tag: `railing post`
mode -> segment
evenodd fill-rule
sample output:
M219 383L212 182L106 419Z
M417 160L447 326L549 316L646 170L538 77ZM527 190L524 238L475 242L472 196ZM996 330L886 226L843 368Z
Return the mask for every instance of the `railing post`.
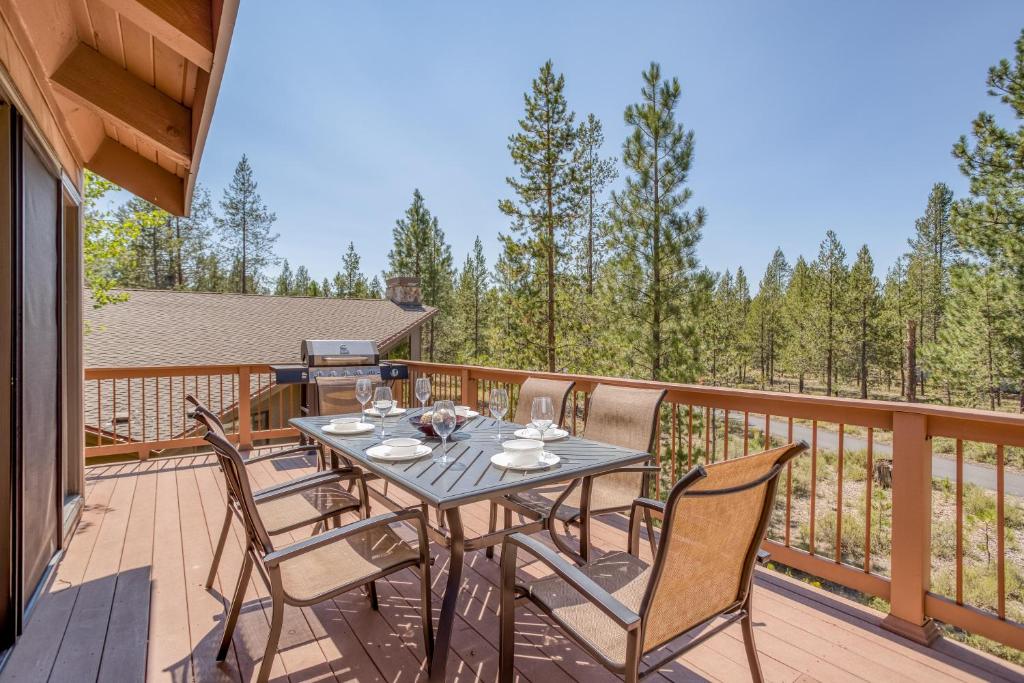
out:
M248 449L252 447L251 428L251 407L250 403L251 395L250 370L248 366L239 366L238 371L238 440L240 449Z
M882 623L885 628L924 645L930 645L938 635L938 630L930 618L925 615L925 594L930 586L931 497L932 457L931 441L927 433L927 419L926 415L907 412L893 412L893 449L891 564L891 582L890 611Z
M476 410L478 401L477 379L471 378L468 368L461 370L461 404L468 406L472 410Z

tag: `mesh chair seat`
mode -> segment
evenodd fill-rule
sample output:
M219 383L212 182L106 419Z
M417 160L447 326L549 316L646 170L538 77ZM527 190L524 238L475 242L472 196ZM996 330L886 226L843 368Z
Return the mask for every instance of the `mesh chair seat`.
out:
M578 593L572 586L556 576L525 584L525 589L536 602L540 603L553 619L614 664L624 667L626 660L626 632L592 603ZM630 610L638 613L650 578L651 568L647 563L626 552L617 552L605 556L581 567L580 570Z
M277 534L307 525L323 518L360 508L360 500L348 493L341 483L325 483L316 487L285 496L257 502L257 508L269 534Z
M282 585L286 594L297 601L309 601L330 593L342 586L360 583L365 579L406 563L416 564L419 559L419 552L404 541L389 527L372 527L365 531L287 560L280 565Z

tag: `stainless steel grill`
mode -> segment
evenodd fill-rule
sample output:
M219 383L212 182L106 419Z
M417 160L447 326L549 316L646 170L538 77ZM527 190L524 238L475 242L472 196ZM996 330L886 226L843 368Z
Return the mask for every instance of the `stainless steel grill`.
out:
M278 384L301 384L302 412L308 415L319 415L319 401L316 382L317 377L332 378L332 402L342 404L346 411L359 411L359 405L354 396L356 379L368 377L378 384L381 378L380 359L376 342L369 340L303 340L301 347L302 364L277 365L271 366Z

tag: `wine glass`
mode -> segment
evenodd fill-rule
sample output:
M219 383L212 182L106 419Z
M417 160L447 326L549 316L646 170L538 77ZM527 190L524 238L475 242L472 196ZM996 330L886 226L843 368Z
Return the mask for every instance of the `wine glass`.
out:
M433 462L445 466L450 461L446 445L448 436L453 432L457 424L457 420L454 402L449 400L443 400L435 402L431 418L431 422L434 432L441 438L442 442L440 453L433 458Z
M380 435L382 438L388 436L385 429L385 416L389 414L395 403L393 397L391 388L386 386L380 386L375 390L373 400L373 406L380 416L381 420L381 431Z
M418 377L415 382L415 393L416 397L421 403L421 409L425 410L425 405L431 394L431 385L429 377Z
M365 422L365 408L366 404L371 398L373 394L373 388L372 381L368 378L361 378L356 381L355 390L355 397L361 406L361 422Z
M509 406L509 398L507 390L501 387L497 387L492 389L489 396L489 408L491 415L497 419L497 433L496 440L502 441L501 430L501 423L502 419L507 413Z
M551 398L547 396L540 396L534 398L531 405L531 422L540 433L541 440L553 423L554 413Z

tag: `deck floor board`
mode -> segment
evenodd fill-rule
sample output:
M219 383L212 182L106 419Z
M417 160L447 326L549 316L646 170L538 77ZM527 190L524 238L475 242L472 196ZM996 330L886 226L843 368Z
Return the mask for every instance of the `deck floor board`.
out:
M87 496L81 521L47 594L42 598L0 681L129 680L168 681L249 681L260 663L269 621L269 600L262 582L251 581L228 660L220 665L213 659L221 636L223 613L242 562L242 530L233 524L213 590L203 588L226 503L222 476L209 455L88 467ZM758 570L755 597L755 635L767 681L914 680L925 681L1022 680L1024 670L952 641L925 649L882 630L880 614L854 602L770 571ZM287 608L281 651L275 658L272 681L423 681L425 677L419 619L419 575L408 569L378 583L381 609L374 613L359 590L310 608ZM452 681L496 680L499 566L480 552L467 554L448 672ZM523 607L517 611L517 680L532 683L573 680L589 683L615 679L545 617ZM664 681L748 680L749 674L738 624L658 671L652 678ZM266 486L311 471L312 460L291 458L251 466L254 486ZM434 545L432 579L433 611L436 620L446 579L447 551ZM626 541L621 528L598 522L592 537L601 550L622 549ZM487 506L477 503L465 509L464 524L469 535L487 531ZM284 543L305 538L311 530L301 529L279 537ZM527 576L541 573L537 566L521 560L521 569ZM412 499L392 487L390 497L411 505Z

